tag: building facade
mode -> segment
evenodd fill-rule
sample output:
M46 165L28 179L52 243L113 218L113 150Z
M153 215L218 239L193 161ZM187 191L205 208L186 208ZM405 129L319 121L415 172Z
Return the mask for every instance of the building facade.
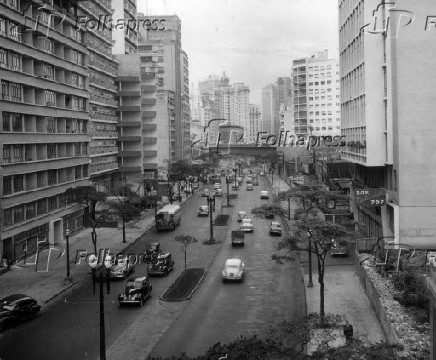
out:
M185 148L189 142L189 129L186 123L190 117L189 102L189 83L188 58L181 47L181 21L176 15L172 16L165 15L161 16L146 17L142 14L138 14L138 20L158 21L161 25L155 29L145 29L139 26L138 51L142 57L141 59L144 69L150 69L145 71L154 73L157 80L157 90L170 92L167 97L171 100L171 121L165 112L170 108L166 104L164 109L156 109L157 113L164 118L157 118L155 123L159 124L163 122L172 121L169 126L170 132L170 157L168 160L172 162L189 160L190 152Z
M430 0L418 1L396 1L397 9L406 9L415 16L408 26L399 26L402 14L391 10L392 2L380 6L379 1L340 0L339 5L340 65L342 132L349 145L343 148L343 157L354 164L355 188L383 188L387 194L386 205L375 208L355 207L354 211L366 235L372 237L382 237L419 248L433 247L436 235L435 219L436 215L436 170L432 142L436 128L433 115L436 111L436 88L434 84L436 69L431 60L436 48L433 28L427 28L428 15L436 12L436 3ZM370 27L362 28L369 23Z
M294 60L292 69L293 79L293 99L295 130L297 135L330 136L340 135L341 131L341 117L339 71L339 61L336 59L328 59L328 50L317 52L317 53L307 58Z
M277 89L275 84L269 84L262 88L262 126L261 131L273 135L278 136L279 134L278 103Z
M93 168L90 157L90 134L93 130L89 115L91 103L89 97L94 95L90 87L94 82L89 73L88 67L91 63L88 45L89 34L75 26L77 15L84 15L83 10L75 1L54 1L42 10L40 4L12 1L0 2L0 112L2 120L0 131L0 142L3 154L0 165L1 189L1 230L0 259L17 260L36 250L38 244L62 242L67 228L74 231L82 226L82 209L68 201L64 192L69 188L88 184Z
M144 27L144 23L139 23L137 16L137 9L136 0L111 0L111 4L113 11L111 18L113 27L112 32L112 39L114 40L113 51L114 54L132 54L137 52L137 39L138 29L140 26ZM125 19L125 26L117 26L117 19ZM151 29L151 23L148 28Z
M89 80L89 102L90 132L91 138L90 155L91 161L89 174L93 184L99 191L110 192L115 185L118 169L118 148L117 144L118 136L117 128L118 118L117 111L118 103L116 98L117 90L115 82L118 64L112 55L112 33L106 28L88 29L84 26L80 27L86 32L86 43L89 54L88 62ZM83 14L82 22L89 21L97 22L104 16L110 18L112 13L110 0L103 1L92 1L78 2L79 9Z
M248 131L246 134L246 142L249 144L256 144L257 138L260 131L262 118L261 113L260 107L257 105L253 104L249 104L249 122Z

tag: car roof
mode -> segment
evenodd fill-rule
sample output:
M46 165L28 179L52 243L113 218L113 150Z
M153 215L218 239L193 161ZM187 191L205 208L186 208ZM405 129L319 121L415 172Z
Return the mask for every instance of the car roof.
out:
M208 209L208 206L207 205L204 205L200 206L200 209Z
M128 282L131 281L141 281L141 282L146 280L147 278L147 276L143 276L145 277L131 277L127 280Z
M226 263L227 267L229 265L236 265L238 266L243 262L239 259L231 258L233 259L228 259L227 258Z
M271 221L271 226L280 226L282 225L278 222L273 221L272 223Z
M22 294L12 294L14 295L10 295L2 299L0 302L6 302L12 304L14 304L24 300L34 300L34 299L26 295Z
M249 218L245 218L241 220L243 221L242 222L248 223L252 221L253 220Z
M243 214L241 213L246 214L246 212L244 211L239 211L238 214Z
M146 246L157 246L160 244L157 242L154 242L146 244Z

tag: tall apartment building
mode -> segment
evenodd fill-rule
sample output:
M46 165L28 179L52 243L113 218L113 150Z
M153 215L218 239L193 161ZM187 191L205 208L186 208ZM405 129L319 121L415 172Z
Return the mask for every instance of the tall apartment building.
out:
M293 103L294 111L295 133L298 135L332 136L340 134L341 125L340 108L339 63L337 59L328 59L328 50L318 52L310 57L294 60L292 68L293 80Z
M114 42L113 48L112 50L114 54L132 54L137 52L137 41L138 27L145 25L137 21L137 7L136 0L111 0L113 15L112 14L113 25L116 25L118 19L125 19L125 26L115 26L112 30L112 38ZM149 28L151 28L150 24Z
M262 118L261 115L260 107L257 105L253 104L249 104L249 121L248 130L246 133L246 142L250 144L256 144L258 134L260 131Z
M365 236L383 237L420 248L432 248L435 242L436 232L435 220L436 214L436 170L433 143L436 126L434 115L436 111L436 89L434 82L436 71L433 60L436 49L434 23L428 24L429 15L436 13L436 3L431 0L412 1L397 0L395 8L407 10L413 19L407 26L399 26L403 12L389 11L395 6L391 3L382 4L375 0L340 0L339 5L340 65L342 120L342 133L350 144L343 150L343 158L354 163L356 181L353 188L384 188L387 193L386 205L376 208L359 207L355 209L359 221L364 224ZM371 24L363 29L366 24Z
M92 182L99 191L107 191L112 189L117 176L118 168L117 156L118 152L117 141L118 137L117 128L118 117L117 112L118 103L116 99L117 89L115 82L117 74L117 62L112 55L112 32L103 27L90 30L86 32L86 43L89 54L88 64L89 76L89 108L91 143L90 153L91 161L89 174ZM112 13L110 0L100 1L79 1L78 6L83 15L81 22L92 21L96 23L105 16L109 19ZM82 30L88 30L84 25Z
M143 21L148 20L152 23L161 24L155 28L145 29L139 26L138 51L141 55L141 61L146 72L154 72L157 80L157 87L158 91L167 91L171 93L167 97L172 104L169 108L167 103L164 109L155 108L162 118L156 118L156 123L159 124L170 121L166 111L174 112L174 117L168 127L170 130L170 137L169 141L170 145L170 161L188 160L190 152L184 149L189 141L189 131L185 125L186 120L189 112L186 107L190 104L183 98L184 92L189 97L189 73L186 71L188 66L188 60L186 55L181 48L181 21L176 15L172 16L160 16L146 17L142 14L138 14L138 21ZM156 103L160 104L159 99ZM159 145L158 152L161 149ZM183 62L183 70L181 65Z
M291 107L292 103L292 79L289 77L280 77L276 80L275 85L277 89L277 101L279 109L282 105L285 107Z
M275 84L269 84L262 88L262 124L261 131L269 134L278 136L280 131L279 127L278 108L278 100L277 89Z
M223 71L223 77L210 75L206 81L199 82L200 109L199 113L201 122L207 126L206 133L208 145L215 146L218 140L219 129L219 125L226 124L226 126L233 125L242 127L247 134L248 130L249 110L249 96L250 88L242 83L235 83L231 86L228 78ZM246 140L243 138L238 142L242 143ZM217 119L216 121L208 122L213 119Z
M190 160L191 156L191 137L190 133L191 111L190 97L189 80L189 61L188 56L185 51L181 50L180 66L181 68L180 72L181 74L182 108L182 144L181 142L182 147L181 151L182 151L184 161L185 160Z
M83 14L75 1L64 1L54 0L50 3L46 3L43 12L39 3L19 1L0 2L0 112L2 120L0 127L0 141L3 155L0 163L1 191L1 230L0 259L16 260L36 250L37 244L62 242L67 227L73 232L82 226L82 209L69 202L65 195L67 188L88 184L93 169L90 165L90 129L89 108L91 104L89 100L90 83L95 81L88 74L90 34L76 28L76 17Z

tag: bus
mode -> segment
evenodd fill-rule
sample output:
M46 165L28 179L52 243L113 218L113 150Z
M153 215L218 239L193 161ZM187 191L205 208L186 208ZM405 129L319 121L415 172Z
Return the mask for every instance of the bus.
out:
M155 217L155 225L157 230L165 230L167 229L174 230L176 226L180 224L181 218L181 209L179 205L167 205L160 209L157 213Z

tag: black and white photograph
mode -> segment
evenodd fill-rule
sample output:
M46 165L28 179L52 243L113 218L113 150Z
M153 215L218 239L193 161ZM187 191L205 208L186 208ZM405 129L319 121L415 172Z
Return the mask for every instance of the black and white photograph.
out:
M432 144L436 137L436 0L0 0L0 269L0 360L436 360L436 153Z

